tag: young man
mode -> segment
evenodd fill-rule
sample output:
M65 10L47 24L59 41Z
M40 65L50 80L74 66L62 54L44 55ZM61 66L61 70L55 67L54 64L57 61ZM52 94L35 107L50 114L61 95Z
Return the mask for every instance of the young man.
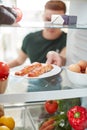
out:
M45 63L47 59L46 58L47 53L52 50L54 51L58 51L60 56L59 57L60 62L60 66L63 65L63 56L65 56L66 39L67 35L67 34L60 29L58 28L44 28L43 30L28 34L24 39L23 42L23 44L20 51L18 58L10 62L9 65L11 68L14 67L19 66L17 65L22 65L26 59L26 58L30 57L29 58L31 62L31 63L36 62ZM50 89L51 90L56 90L61 88L59 81L61 79L57 77L59 76L53 76L55 77L50 77L42 79L29 79L29 86L27 91L46 91ZM55 0L55 1L50 0L45 4L45 8L43 17L44 21L51 21L51 17L53 14L57 14L64 15L66 12L66 7L65 3L59 0Z
M56 29L52 28L44 28L43 30L36 32L28 34L24 39L23 42L21 49L19 53L18 58L10 62L9 65L11 68L14 67L18 66L23 64L27 58L29 58L32 64L34 62L38 62L45 63L46 61L46 56L48 52L52 50L54 51L58 51L61 56L59 58L60 62L60 66L63 65L63 58L64 60L63 56L65 56L66 37L67 36L65 32L61 31L61 29L55 28ZM44 21L51 21L51 16L54 14L58 14L62 15L66 13L66 7L65 3L59 0L56 0L54 1L51 0L49 1L45 4L45 8L43 18Z

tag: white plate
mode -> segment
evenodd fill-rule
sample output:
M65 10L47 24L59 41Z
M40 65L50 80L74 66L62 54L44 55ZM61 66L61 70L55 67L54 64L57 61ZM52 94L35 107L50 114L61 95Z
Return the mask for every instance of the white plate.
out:
M27 75L23 76L19 76L15 75L15 72L19 70L22 70L20 69L15 69L11 70L10 75L13 76L20 78L29 78L27 79L32 78L44 78L53 76L59 74L61 72L61 68L55 65L51 65L53 66L53 69L50 71L41 75L37 77L28 77Z

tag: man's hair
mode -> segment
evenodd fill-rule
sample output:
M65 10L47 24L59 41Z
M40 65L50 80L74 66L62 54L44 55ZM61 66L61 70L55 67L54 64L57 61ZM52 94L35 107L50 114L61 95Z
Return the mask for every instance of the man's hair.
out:
M48 1L45 5L45 9L58 10L63 10L65 14L66 12L66 6L64 2L60 0L52 0Z

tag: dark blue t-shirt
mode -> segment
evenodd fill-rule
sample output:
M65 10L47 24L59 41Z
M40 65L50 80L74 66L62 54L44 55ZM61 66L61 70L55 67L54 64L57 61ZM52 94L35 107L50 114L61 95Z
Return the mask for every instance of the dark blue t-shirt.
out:
M63 32L61 36L58 38L54 40L48 40L42 37L42 31L38 31L38 32L31 33L26 36L23 41L22 49L24 53L26 53L29 58L30 58L31 62L32 63L38 61L36 62L44 63L46 62L46 58L47 52L52 51L56 51L56 50L60 52L66 45L66 40L67 34Z

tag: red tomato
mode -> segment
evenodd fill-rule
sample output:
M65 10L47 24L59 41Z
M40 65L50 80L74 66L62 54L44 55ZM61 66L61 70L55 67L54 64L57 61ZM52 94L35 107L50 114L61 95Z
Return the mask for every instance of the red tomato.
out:
M21 9L14 7L16 8L14 8L17 14L16 22L19 22L22 18L23 15Z
M2 62L0 62L0 80L2 80L2 81L7 79L9 74L9 67L6 63Z
M50 114L52 114L56 112L58 108L58 104L56 100L49 100L45 102L45 107L46 111Z

